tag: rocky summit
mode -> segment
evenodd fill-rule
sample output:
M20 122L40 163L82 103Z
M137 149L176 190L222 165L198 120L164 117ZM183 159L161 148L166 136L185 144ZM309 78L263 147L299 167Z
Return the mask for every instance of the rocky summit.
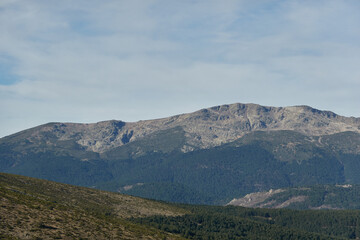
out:
M243 104L237 103L235 104L217 106L201 110L191 113L178 115L166 118L134 122L126 122L113 120L89 124L67 123L49 123L21 133L31 142L36 142L42 139L46 135L50 133L55 135L59 141L74 140L86 149L100 153L110 149L115 148L142 138L158 131L180 127L185 131L186 141L182 148L183 153L197 149L203 149L221 145L236 140L249 133L255 131L293 130L309 136L316 136L327 135L341 132L350 131L360 133L360 118L348 117L341 116L329 111L321 111L308 106L274 107L261 106L256 104Z

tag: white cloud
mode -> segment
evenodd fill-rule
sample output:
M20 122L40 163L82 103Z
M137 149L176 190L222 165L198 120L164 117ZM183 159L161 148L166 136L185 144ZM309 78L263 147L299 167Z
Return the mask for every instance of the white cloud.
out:
M14 78L13 84L0 85L1 136L29 127L50 121L92 122L109 119L135 120L168 116L174 114L193 111L203 107L232 102L253 102L266 105L285 106L299 104L305 104L347 115L358 115L360 82L360 47L359 16L360 3L355 1L176 1L0 1L0 64L13 64L5 74Z

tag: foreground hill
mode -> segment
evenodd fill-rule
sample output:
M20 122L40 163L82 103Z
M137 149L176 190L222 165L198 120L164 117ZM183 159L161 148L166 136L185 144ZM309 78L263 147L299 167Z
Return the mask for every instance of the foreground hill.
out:
M6 238L33 239L112 239L116 238L129 239L160 239L164 237L171 239L181 239L159 230L144 227L139 224L135 224L127 220L131 217L141 217L157 215L168 216L176 216L185 214L186 210L180 209L166 204L124 195L117 194L41 180L26 177L4 174L0 174L0 239Z
M20 176L0 173L0 239L7 239L150 239L355 239L360 236L360 212L355 210L351 211L305 211L262 209L250 209L239 207L221 207L186 205L176 205L137 198L120 194L79 187Z
M4 138L0 139L0 171L118 192L149 198L185 203L208 204L225 204L234 199L249 193L289 187L322 184L360 184L360 119L343 117L331 112L317 110L306 106L280 108L259 106L254 104L233 104L220 106L162 119L127 123L119 121L110 121L93 124L51 123L26 130Z

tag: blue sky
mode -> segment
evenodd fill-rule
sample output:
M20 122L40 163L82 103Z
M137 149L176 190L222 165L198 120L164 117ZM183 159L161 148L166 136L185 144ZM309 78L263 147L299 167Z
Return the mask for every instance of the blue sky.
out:
M216 105L239 102L275 106L308 105L323 110L329 110L341 115L360 117L360 1L355 0L279 1L272 0L256 1L168 1L146 0L139 1L51 0L0 0L0 137L31 127L49 122L94 122L112 119L134 121L157 118L188 112Z

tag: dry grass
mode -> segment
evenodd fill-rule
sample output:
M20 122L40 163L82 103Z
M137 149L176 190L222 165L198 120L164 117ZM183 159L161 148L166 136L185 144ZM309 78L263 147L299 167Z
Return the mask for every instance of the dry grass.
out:
M6 174L0 174L0 238L29 239L163 239L180 239L180 237L129 222L126 218L133 217L159 215L173 216L184 214L184 210L172 206L167 204L109 192L101 191L40 180Z

